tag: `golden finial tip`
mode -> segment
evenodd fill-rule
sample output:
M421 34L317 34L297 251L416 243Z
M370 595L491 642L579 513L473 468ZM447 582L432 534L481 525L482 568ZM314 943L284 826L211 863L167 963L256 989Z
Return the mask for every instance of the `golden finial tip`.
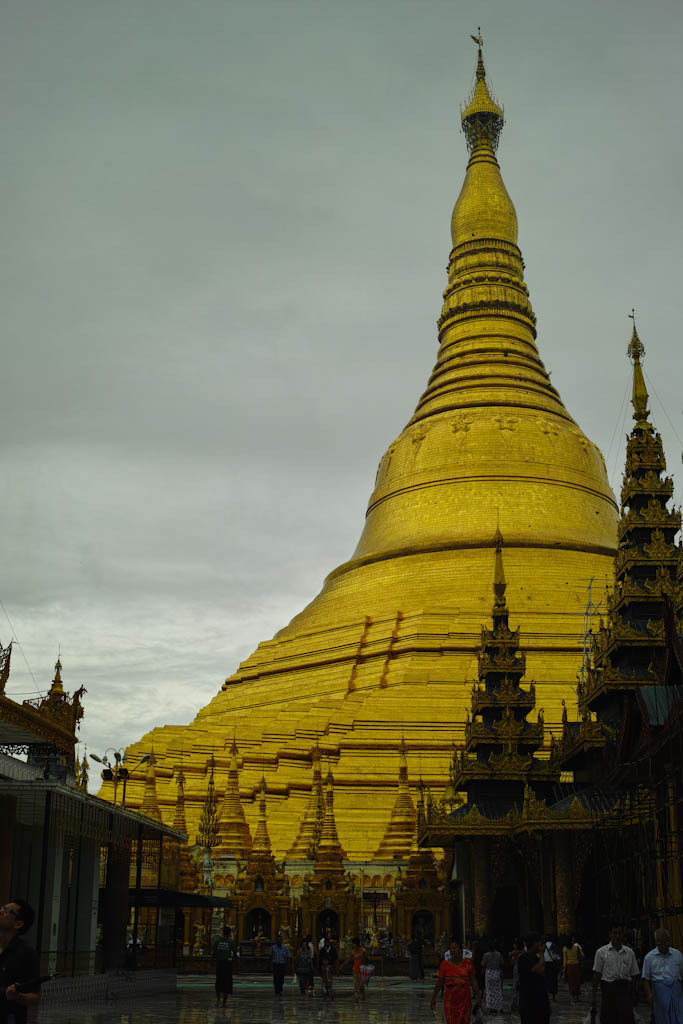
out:
M635 362L639 361L644 354L645 350L637 332L635 317L635 311L633 308L628 317L633 320L633 325L632 336L627 351L628 356Z

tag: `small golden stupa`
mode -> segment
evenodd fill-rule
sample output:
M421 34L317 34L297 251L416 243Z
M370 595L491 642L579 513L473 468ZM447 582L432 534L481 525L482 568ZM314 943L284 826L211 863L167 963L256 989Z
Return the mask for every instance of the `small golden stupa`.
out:
M381 458L361 537L352 558L331 572L317 597L272 639L261 643L190 725L158 727L136 744L129 755L154 749L159 807L164 820L173 821L176 793L173 775L181 767L186 781L185 806L190 837L196 833L205 795L207 760L215 756L217 796L232 806L238 766L240 796L253 835L258 821L258 792L263 776L268 795L268 827L273 853L281 858L298 845L302 823L316 801L314 763L319 757L335 776L335 826L348 859L372 862L389 850L418 794L420 779L438 795L448 777L454 742L462 743L483 622L489 617L496 529L504 535L507 596L525 640L528 682L533 681L549 727L560 727L563 700L575 707L588 585L593 580L593 600L612 574L616 546L617 508L600 451L582 432L551 383L536 344L536 321L524 279L515 208L501 177L496 151L504 113L489 91L479 37L475 85L461 118L470 157L451 221L452 247L438 330L437 362L409 423ZM129 784L128 801L133 807L143 799L143 782Z

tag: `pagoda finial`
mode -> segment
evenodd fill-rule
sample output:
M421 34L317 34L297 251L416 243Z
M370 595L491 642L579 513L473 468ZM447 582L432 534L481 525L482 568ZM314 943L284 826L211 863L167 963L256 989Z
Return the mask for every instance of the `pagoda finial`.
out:
M495 552L494 582L493 586L495 598L494 606L497 610L505 607L505 603L506 581L504 573L502 552L503 544L503 537L498 525L494 536Z
M64 693L63 685L61 675L62 667L61 658L59 655L55 667L55 673L50 690L50 695L63 695Z
M480 26L478 26L477 35L471 35L471 39L474 41L478 48L478 57L476 73L476 77L477 81L484 80L485 78L485 70L482 53L483 45L483 39Z
M474 88L467 105L461 113L462 128L467 140L468 148L472 151L480 142L486 142L495 150L498 144L499 138L504 122L503 108L497 103L491 95L486 82L486 73L483 57L483 40L480 27L477 36L470 36L478 48L478 53Z
M645 351L644 347L638 336L635 320L635 309L628 315L633 321L633 328L632 337L627 350L627 354L633 363L633 380L632 393L633 417L637 424L645 423L649 414L647 406L649 397L645 384L641 363L641 359Z

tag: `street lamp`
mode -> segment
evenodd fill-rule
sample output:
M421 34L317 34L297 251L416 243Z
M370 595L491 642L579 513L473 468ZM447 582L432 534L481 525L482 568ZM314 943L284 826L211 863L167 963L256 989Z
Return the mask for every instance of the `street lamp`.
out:
M105 781L114 781L114 793L113 802L116 806L117 789L120 779L123 785L122 798L122 806L125 806L126 790L126 784L131 773L141 765L149 761L150 754L143 755L136 765L129 769L123 764L125 757L125 749L107 748L102 758L92 752L89 756L92 760L104 766L100 777ZM110 752L113 753L113 764L107 756Z

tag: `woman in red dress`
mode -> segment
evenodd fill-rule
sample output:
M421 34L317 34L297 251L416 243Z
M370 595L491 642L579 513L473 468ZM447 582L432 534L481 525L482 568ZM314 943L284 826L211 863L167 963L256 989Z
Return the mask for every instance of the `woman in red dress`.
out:
M435 1008L438 994L443 990L445 1024L469 1024L472 1004L472 993L475 1004L480 1002L480 995L473 964L471 959L463 959L462 946L457 942L453 942L450 947L450 958L442 961L438 972L437 981L431 1000L431 1008Z

